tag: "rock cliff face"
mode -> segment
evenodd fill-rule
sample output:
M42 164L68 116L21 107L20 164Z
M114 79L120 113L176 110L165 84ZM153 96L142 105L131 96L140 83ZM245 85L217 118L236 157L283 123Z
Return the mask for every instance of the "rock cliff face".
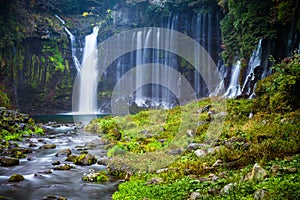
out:
M234 72L233 66L224 66L220 55L222 51L222 36L219 23L223 16L216 2L195 3L186 1L178 1L165 7L166 1L127 1L127 3L115 2L107 4L103 3L102 7L89 6L80 8L77 12L60 14L61 19L64 20L65 24L51 12L35 12L30 6L25 9L27 14L20 14L21 7L13 20L21 19L19 24L11 25L7 32L15 36L20 32L21 38L12 43L1 44L1 63L0 82L6 92L12 100L13 107L30 114L53 114L63 112L70 112L72 108L72 93L74 80L77 72L72 56L76 56L80 63L84 44L84 37L91 32L93 26L100 25L98 43L121 31L135 28L155 26L173 29L188 35L200 43L208 52L218 66L224 80L225 85L228 89ZM268 59L271 55L277 60L291 55L294 50L299 47L300 37L296 27L286 23L286 25L278 31L278 36L271 40L263 39L256 50L258 57L251 59L258 61L247 64L242 70L236 87L240 87L240 91L249 96L257 80L265 77L271 73L270 66L271 64ZM106 76L99 80L98 95L98 104L102 110L109 111L107 104L102 102L107 102L114 86L121 73L120 67L128 69L136 64L137 53L133 52L129 57L122 57L108 69ZM199 97L208 96L207 91L203 90L205 86L200 76L181 59L177 58L176 66L181 73L185 74ZM76 50L74 55L69 36L65 29L68 29L76 38L73 48ZM250 83L246 83L252 73L256 78ZM159 61L163 63L167 60L163 58ZM147 52L154 55L156 51ZM117 62L121 63L118 69ZM4 17L9 17L3 14Z

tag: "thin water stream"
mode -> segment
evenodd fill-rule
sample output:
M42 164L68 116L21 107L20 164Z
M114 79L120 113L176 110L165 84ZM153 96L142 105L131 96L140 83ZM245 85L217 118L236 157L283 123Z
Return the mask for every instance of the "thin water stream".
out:
M103 145L99 136L79 130L77 132L57 133L37 138L31 138L25 141L19 143L20 147L24 147L28 148L30 142L38 146L29 148L34 152L28 154L28 158L20 159L20 165L9 167L4 167L0 166L0 195L1 195L9 199L18 199L27 200L42 199L50 195L55 196L61 196L66 198L69 200L83 200L81 199L92 200L98 199L103 200L111 199L112 194L116 191L119 180L113 179L103 184L86 182L82 180L83 174L87 173L91 170L100 171L105 170L105 166L96 164L88 166L84 166L76 165L71 162L65 161L66 157L56 157L55 155L59 150L69 148L72 152L72 154L78 155L83 150L77 147L82 146L87 149L88 153L95 155L98 159L105 157L106 154L103 148ZM75 168L68 170L54 170L54 165L51 164L55 161L60 161L61 164L68 164L74 166ZM21 174L24 176L25 180L13 183L8 181L9 177L13 174ZM56 144L56 149L40 149L39 147L45 143L52 143ZM50 169L53 173L47 173Z

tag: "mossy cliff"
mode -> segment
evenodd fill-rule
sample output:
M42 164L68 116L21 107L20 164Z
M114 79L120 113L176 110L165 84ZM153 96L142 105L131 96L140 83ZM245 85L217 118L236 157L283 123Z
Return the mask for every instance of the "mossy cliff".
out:
M107 145L109 161L108 167L109 173L125 177L125 182L119 185L119 190L113 195L113 199L233 199L298 199L300 195L300 136L299 132L300 120L299 94L297 90L299 86L300 71L299 54L292 57L275 66L273 76L258 83L257 92L258 98L250 100L234 100L218 101L214 98L197 101L167 111L157 110L142 111L137 114L120 117L111 117L95 120L87 126L87 130L99 133Z

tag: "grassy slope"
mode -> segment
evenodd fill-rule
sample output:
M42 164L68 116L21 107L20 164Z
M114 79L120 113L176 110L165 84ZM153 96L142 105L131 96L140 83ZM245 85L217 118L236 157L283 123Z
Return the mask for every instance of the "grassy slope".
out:
M111 168L118 169L110 172L117 174L123 171L132 174L128 180L120 185L118 190L113 196L114 200L129 199L188 199L193 192L198 192L202 199L253 199L257 191L263 191L265 199L300 199L300 193L300 106L299 93L300 79L300 55L297 54L274 67L274 74L259 83L256 90L258 98L254 100L229 100L205 99L166 111L158 110L143 111L135 115L94 120L86 129L103 135L103 140L107 140L108 156L112 157L110 164ZM256 162L268 172L268 176L258 180L246 180ZM190 143L203 143L202 149L211 150L215 152L202 157L197 157L194 151L186 148ZM206 112L200 112L206 105L211 105L210 110L217 113L211 117ZM231 190L226 192L221 191L231 183ZM254 115L249 118L250 112ZM215 166L217 160L219 164ZM156 171L165 168L165 170Z

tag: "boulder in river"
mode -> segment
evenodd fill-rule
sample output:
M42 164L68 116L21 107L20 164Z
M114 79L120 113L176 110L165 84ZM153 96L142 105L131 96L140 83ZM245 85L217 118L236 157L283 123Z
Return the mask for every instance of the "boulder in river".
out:
M72 154L70 155L69 155L65 161L72 162L79 156Z
M78 165L91 165L96 163L97 161L96 157L94 155L87 153L82 153L82 154L78 156L78 157L73 160L74 163Z
M63 164L65 165L60 165L55 167L54 170L69 170L75 167L67 164Z
M62 157L71 155L71 153L72 153L70 149L66 148L68 149L62 149L57 152L55 156L58 157Z
M55 149L56 147L56 145L54 144L46 144L40 147L42 149Z
M25 179L23 175L19 174L14 174L9 178L9 182L17 182L21 181Z
M19 165L19 160L15 158L6 157L2 157L0 160L1 167L2 166L7 166L5 167Z
M45 197L40 200L68 200L64 197L51 195L46 197Z

